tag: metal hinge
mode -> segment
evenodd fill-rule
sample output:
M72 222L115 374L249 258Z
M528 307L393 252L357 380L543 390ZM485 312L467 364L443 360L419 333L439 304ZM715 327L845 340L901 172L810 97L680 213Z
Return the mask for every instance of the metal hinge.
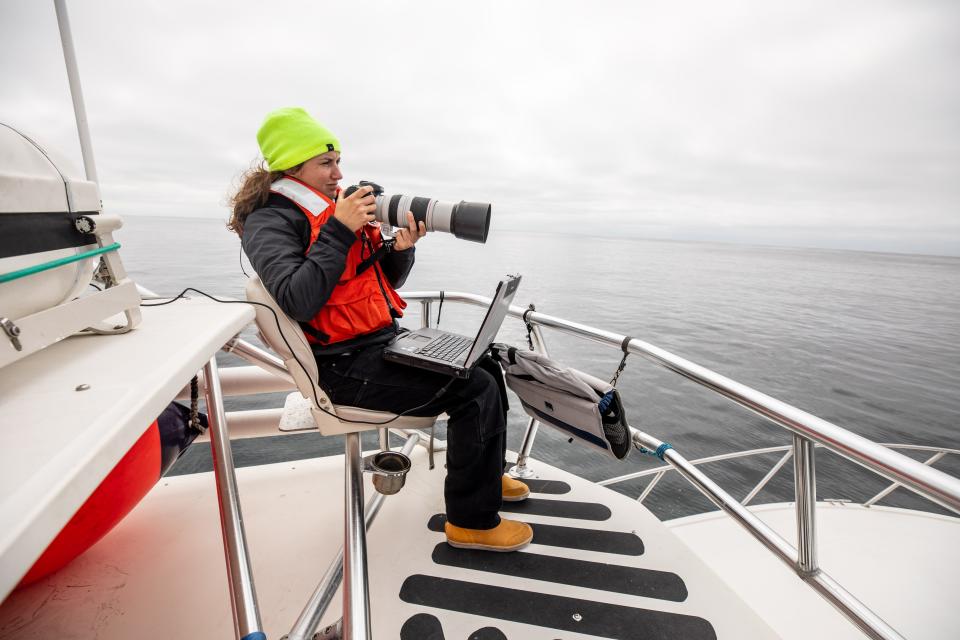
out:
M4 331L17 351L22 351L22 345L19 339L19 336L21 332L20 328L9 319L4 317L0 319L0 327L2 327Z

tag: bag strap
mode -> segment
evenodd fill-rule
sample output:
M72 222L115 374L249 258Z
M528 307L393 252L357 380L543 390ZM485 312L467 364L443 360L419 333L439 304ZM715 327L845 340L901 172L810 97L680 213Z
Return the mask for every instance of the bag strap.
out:
M522 319L526 326L528 346L530 351L534 351L535 350L532 338L533 327L527 316L536 310L535 305L530 303L527 310L526 309L522 315ZM511 357L511 363L514 363Z
M621 343L620 347L623 352L623 356L615 373L610 381L610 383L615 389L617 384L619 377L625 368L627 358L629 354L628 347L630 342L633 338L630 336L625 336Z

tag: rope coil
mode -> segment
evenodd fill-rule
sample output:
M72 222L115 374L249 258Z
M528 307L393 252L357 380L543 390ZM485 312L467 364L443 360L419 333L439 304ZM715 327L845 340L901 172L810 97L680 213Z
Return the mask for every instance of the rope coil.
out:
M204 429L199 419L198 401L199 399L199 383L198 376L194 376L191 380L190 385L190 392L191 396L190 401L190 409L189 426L201 434L204 433Z
M639 451L644 454L659 458L661 461L665 461L664 456L666 451L673 448L671 444L664 442L658 446L656 450L651 450L642 446L638 446Z

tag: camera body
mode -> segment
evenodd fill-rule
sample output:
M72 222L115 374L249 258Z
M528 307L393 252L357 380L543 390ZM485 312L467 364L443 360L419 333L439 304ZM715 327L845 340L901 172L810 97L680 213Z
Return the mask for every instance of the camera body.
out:
M348 187L344 192L344 197L348 197L362 187L370 186L376 202L375 219L382 224L394 227L407 227L406 212L412 212L417 223L423 222L428 232L439 231L452 233L455 237L485 244L488 234L492 207L489 203L467 202L451 203L429 198L404 195L400 194L386 195L382 186L365 180Z

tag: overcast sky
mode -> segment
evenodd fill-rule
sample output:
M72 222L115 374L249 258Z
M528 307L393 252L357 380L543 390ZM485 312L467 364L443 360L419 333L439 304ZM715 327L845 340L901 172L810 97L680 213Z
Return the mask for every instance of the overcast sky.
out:
M232 182L259 155L254 135L267 111L282 106L304 106L342 140L345 183L372 178L391 192L493 202L494 229L526 229L542 223L655 238L700 239L960 255L960 3L951 0L750 2L563 2L305 2L78 0L68 3L106 211L126 215L226 216L225 199ZM0 119L81 163L52 0L0 0Z

